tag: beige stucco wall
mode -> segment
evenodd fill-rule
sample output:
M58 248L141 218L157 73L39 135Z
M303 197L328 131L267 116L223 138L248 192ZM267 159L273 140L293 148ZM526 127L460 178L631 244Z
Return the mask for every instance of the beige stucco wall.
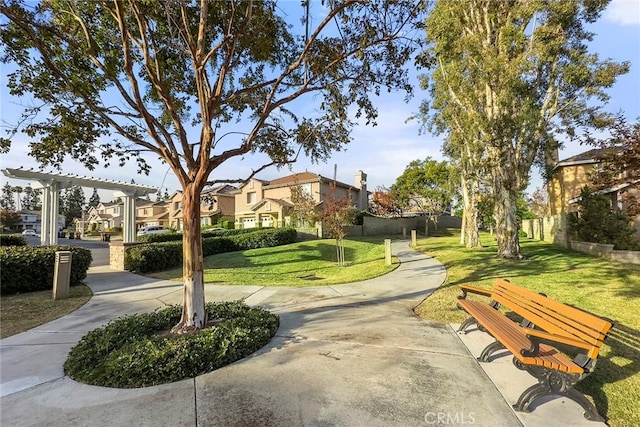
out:
M217 201L217 208L220 209L222 216L226 219L233 220L235 213L235 209L236 199L234 195L216 195Z
M568 205L570 200L579 196L583 187L589 183L589 175L593 168L593 164L582 164L584 165L563 166L554 175L549 185L549 191L550 213L552 215L574 211L576 207Z
M277 188L265 188L263 194L263 198L282 199L290 200L291 196L291 187L279 187Z
M250 207L264 198L262 189L263 185L261 181L253 179L251 179L246 185L242 187L240 192L235 195L235 208L236 218L240 214L246 214L251 212ZM247 203L247 194L252 192L256 192L256 198L255 202L251 203Z
M353 189L352 188L350 192L349 189L340 186L336 186L336 199L341 199L350 194L350 198L353 204L357 206L358 196L359 191L357 189ZM327 195L331 194L331 189L329 183L322 183L320 191L321 197L322 195L322 200L326 199Z

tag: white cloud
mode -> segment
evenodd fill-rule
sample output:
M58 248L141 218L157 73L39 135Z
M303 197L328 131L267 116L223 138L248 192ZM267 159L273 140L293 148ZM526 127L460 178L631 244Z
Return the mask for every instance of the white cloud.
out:
M628 26L640 25L640 0L613 0L607 8L604 14L604 18L608 21L622 25L630 25Z

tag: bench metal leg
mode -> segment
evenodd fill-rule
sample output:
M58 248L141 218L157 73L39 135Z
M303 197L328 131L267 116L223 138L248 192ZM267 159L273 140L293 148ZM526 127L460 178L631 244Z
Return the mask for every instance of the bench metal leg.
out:
M584 417L589 420L601 422L605 421L598 413L595 407L584 395L573 388L575 376L567 375L558 372L548 371L544 378L540 378L538 383L526 389L521 395L518 400L513 406L516 411L525 412L531 412L530 406L537 400L543 397L560 395L568 398L581 405L584 410Z
M475 318L471 317L469 317L461 324L457 331L458 333L460 332L464 332L466 335L466 328L474 324L478 325L477 324L477 320Z
M478 358L479 361L485 362L489 362L491 361L490 356L497 351L504 349L505 347L502 343L497 340L485 347L484 349Z

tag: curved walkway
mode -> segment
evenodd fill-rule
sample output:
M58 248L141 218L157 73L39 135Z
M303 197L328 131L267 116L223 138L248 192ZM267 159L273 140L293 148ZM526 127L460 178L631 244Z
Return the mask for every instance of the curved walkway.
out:
M110 270L104 266L90 268L87 282L95 294L89 303L69 315L21 334L0 341L1 375L0 425L5 426L57 425L74 426L299 426L305 425L400 426L444 424L469 424L493 426L518 426L522 423L450 327L422 321L411 310L444 281L446 271L436 260L411 250L407 241L393 242L393 252L401 261L400 267L390 274L367 281L343 285L300 288L245 286L206 286L207 300L245 299L248 304L265 307L279 314L281 325L276 336L269 345L247 358L208 374L175 383L141 389L111 389L80 384L64 376L62 367L68 351L86 332L122 315L155 309L168 304L181 302L181 285Z

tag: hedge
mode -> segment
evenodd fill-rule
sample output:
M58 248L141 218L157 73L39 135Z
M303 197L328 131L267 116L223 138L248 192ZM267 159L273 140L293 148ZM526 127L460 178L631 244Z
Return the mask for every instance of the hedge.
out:
M168 233L164 234L150 234L135 237L137 242L152 243L182 241L183 237L182 233ZM215 237L230 236L242 234L252 233L256 232L256 229L240 229L218 230L208 229L201 232L203 239L209 237ZM271 228L264 228L262 230L273 229Z
M247 231L226 236L208 237L203 237L202 242L203 256L208 256L220 253L284 245L296 242L297 232L292 228L273 228ZM183 261L182 250L182 241L177 242L151 243L130 248L125 253L125 264L129 270L144 273L173 268L181 265ZM242 231L240 230L228 230L232 231Z
M0 237L0 246L4 247L15 246L26 246L27 244L26 239L21 235L10 234L6 235L2 234Z
M0 263L2 267L0 271L0 294L4 295L53 289L53 285L55 258L55 251L72 251L72 258L70 280L71 286L80 284L86 277L87 271L92 261L91 251L87 249L68 246L40 246L34 247L24 246L0 247Z

